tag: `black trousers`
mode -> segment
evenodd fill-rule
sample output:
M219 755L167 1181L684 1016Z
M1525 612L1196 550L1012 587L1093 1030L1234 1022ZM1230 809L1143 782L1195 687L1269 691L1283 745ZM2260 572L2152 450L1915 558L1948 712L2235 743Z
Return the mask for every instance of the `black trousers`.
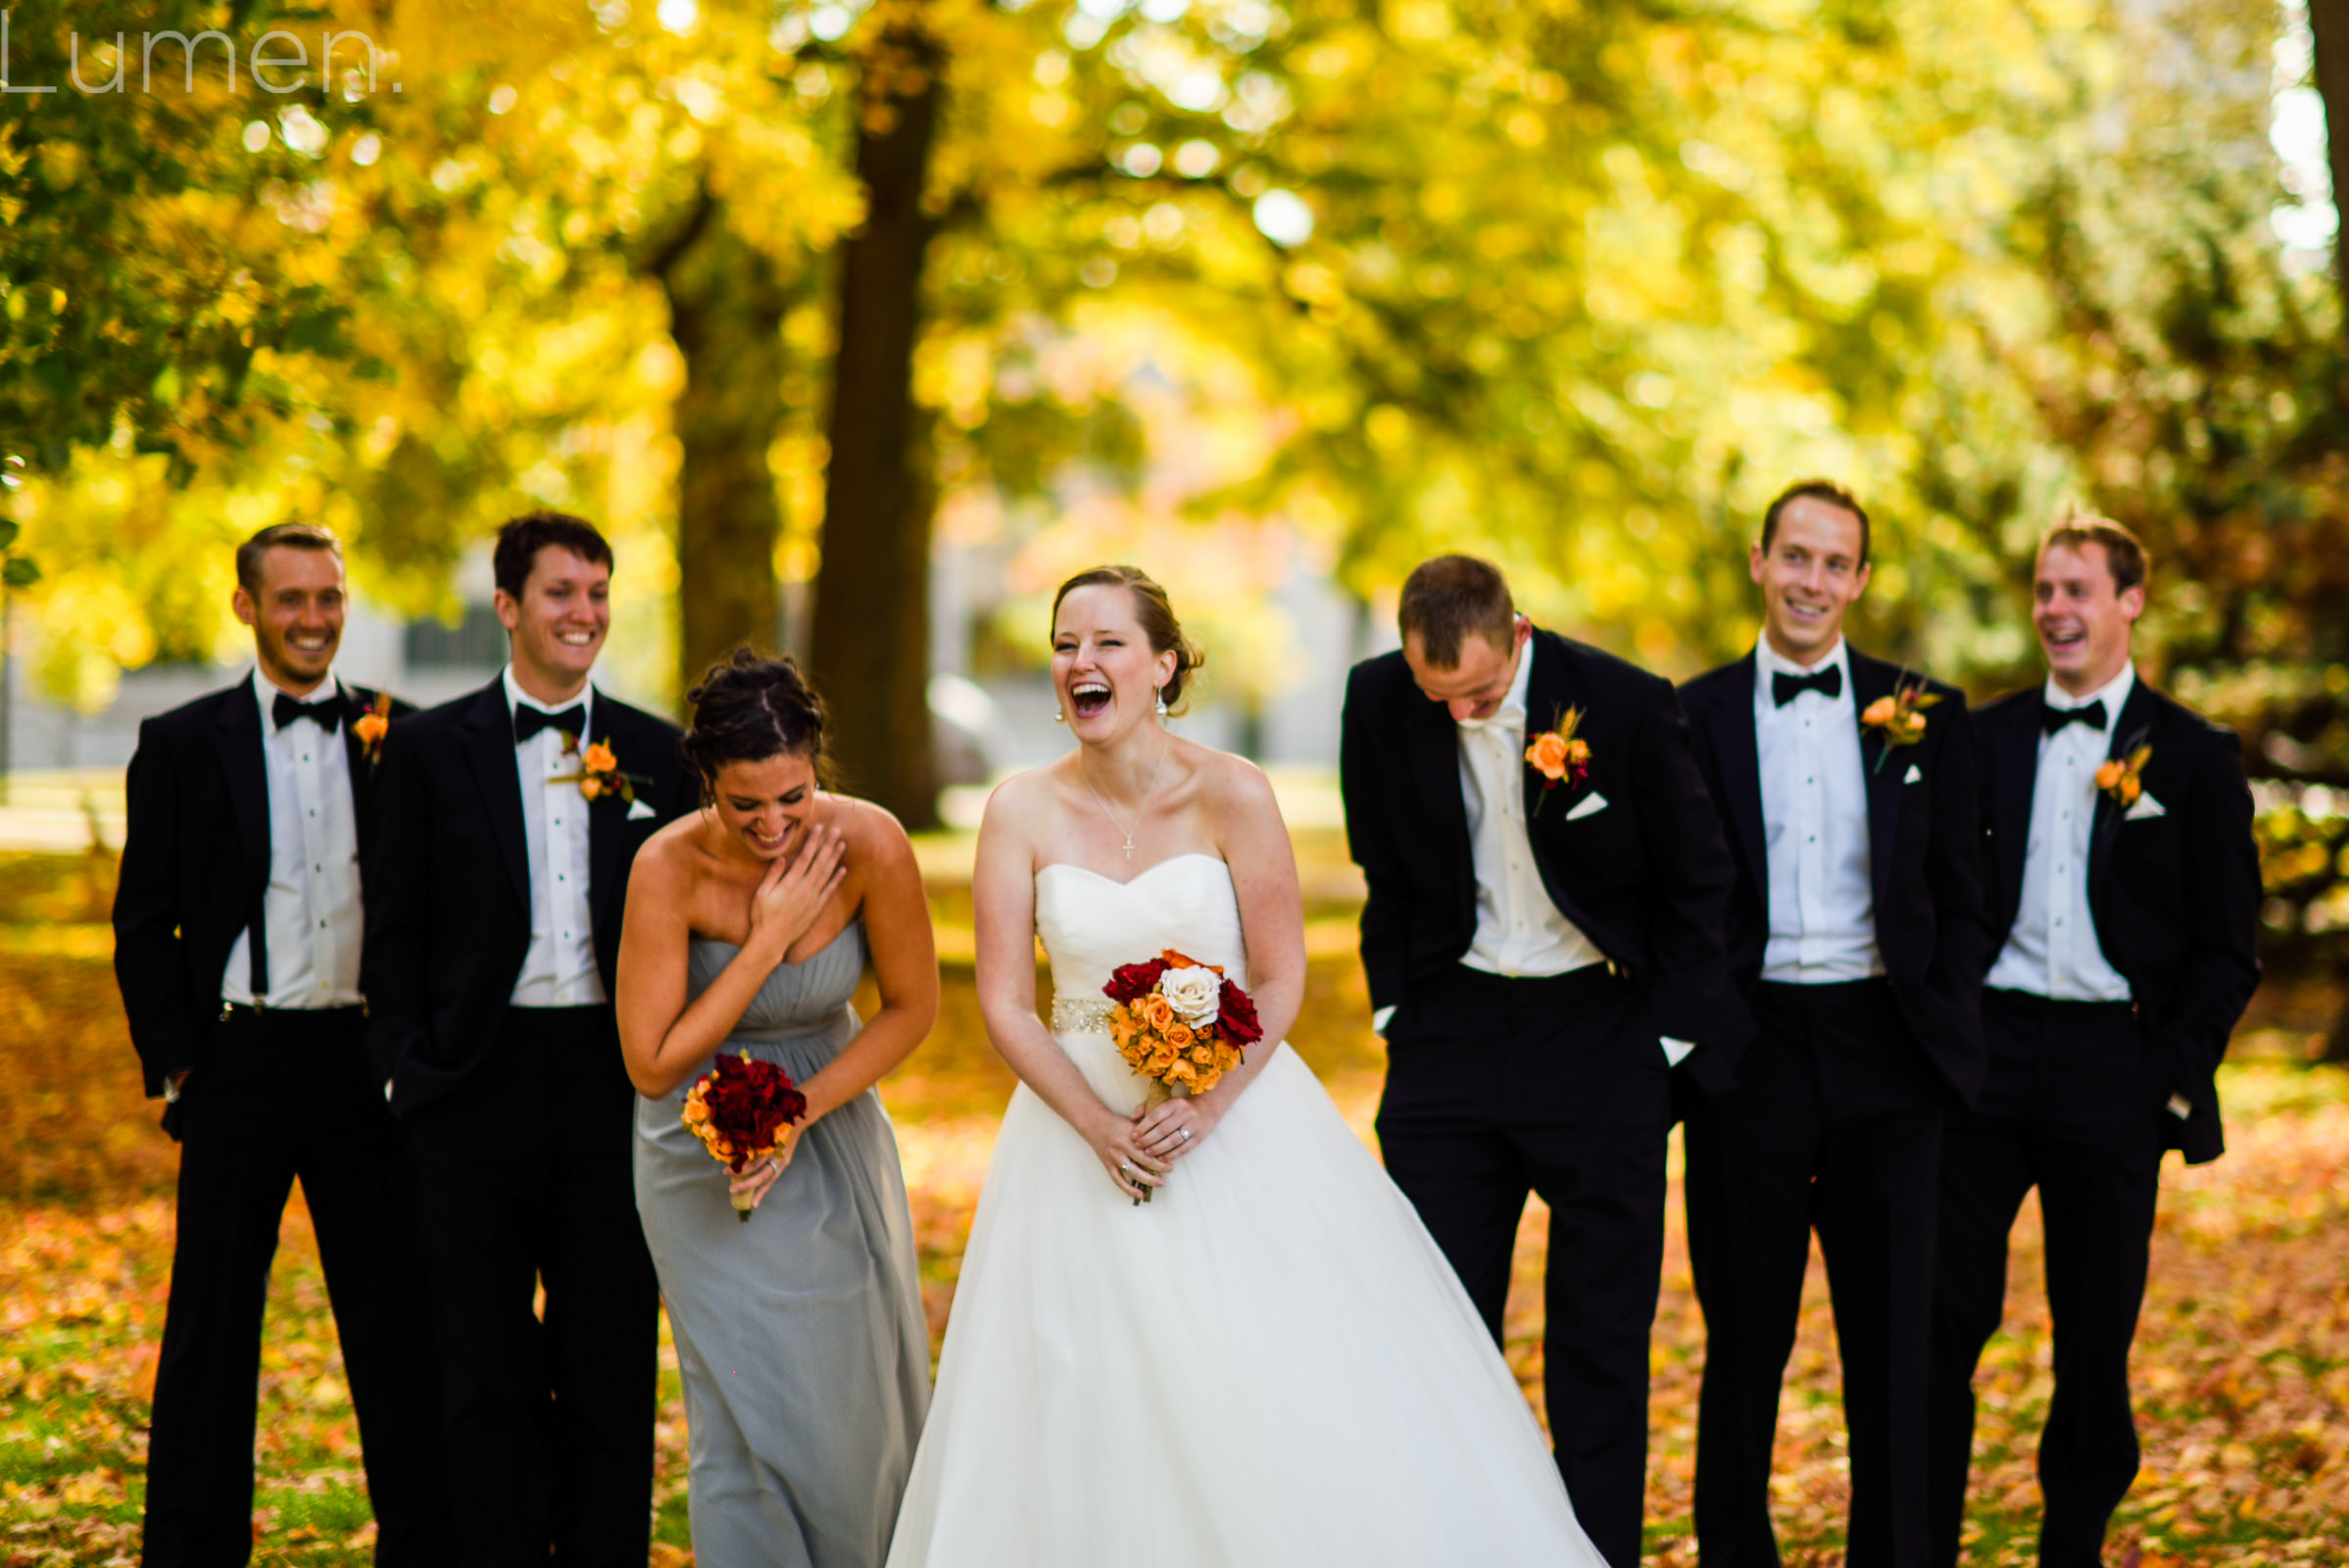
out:
M1545 1396L1557 1462L1582 1526L1613 1568L1638 1568L1643 1521L1650 1343L1661 1274L1671 1089L1668 1066L1644 999L1599 966L1552 978L1508 979L1462 967L1414 992L1389 1025L1390 1065L1377 1127L1388 1171L1415 1206L1499 1343L1517 1230L1530 1192L1539 1192L1551 1211L1545 1290Z
M1923 1568L1927 1547L1925 1410L1937 1169L1946 1095L1885 980L1820 985L1758 984L1751 1000L1759 1033L1738 1063L1734 1090L1688 1099L1686 1194L1693 1279L1708 1330L1700 1396L1693 1520L1705 1568L1751 1568L1780 1562L1769 1507L1769 1482L1783 1377L1795 1336L1813 1228L1826 1259L1841 1364L1852 1484L1847 1556L1852 1568Z
M525 1563L563 1568L640 1568L649 1559L657 1391L658 1285L633 1200L631 1142L634 1107L610 1006L514 1010L478 1067L449 1096L405 1118L419 1171L432 1295L446 1379L446 1419L457 1541L449 1562L497 1568Z
M190 1076L172 1121L181 1140L175 1247L149 1445L143 1558L155 1568L235 1568L251 1558L259 1363L268 1285L286 1199L298 1177L313 1219L362 1444L368 1494L378 1524L377 1562L427 1568L441 1561L445 1481L410 1171L399 1133L365 1056L363 1012L357 1007L318 1011L238 1009L213 1026L202 1063Z
M2044 1503L2039 1559L2052 1568L2091 1568L2100 1561L2105 1527L2138 1472L2139 1454L2128 1379L2128 1361L2145 1288L2163 1152L2169 1078L2147 1046L2131 1004L2061 1003L1994 989L1982 995L1989 1072L1980 1110L1951 1117L1941 1176L1931 1394L1933 1561L1946 1568L1958 1559L1975 1418L1972 1379L1983 1347L2002 1322L2009 1233L2027 1192L2036 1186L2044 1223L2044 1261L2054 1345L2054 1392L2037 1457Z

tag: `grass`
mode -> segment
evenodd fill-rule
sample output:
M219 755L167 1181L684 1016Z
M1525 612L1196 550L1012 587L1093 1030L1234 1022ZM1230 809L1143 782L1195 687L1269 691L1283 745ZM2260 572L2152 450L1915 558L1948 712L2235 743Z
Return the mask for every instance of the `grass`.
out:
M99 926L104 869L69 857L54 876L6 857L0 865L0 1115L10 1145L0 1168L0 1568L135 1562L147 1412L168 1285L174 1152L140 1095ZM2231 1152L2214 1166L2166 1169L2150 1291L2134 1360L2146 1468L2118 1518L2109 1561L2140 1567L2337 1563L2349 1531L2349 1074L2276 1054L2226 1069ZM270 1300L261 1392L255 1562L319 1568L369 1561L372 1538L351 1411L308 1214L296 1197L283 1225ZM984 1041L965 966L950 965L940 1032L883 1087L905 1152L933 1338L943 1333L995 1126L1013 1080ZM1978 1383L1983 1408L1967 1557L1985 1568L2033 1561L2037 1504L2031 1455L2051 1386L2036 1208L2028 1205L2017 1232L2005 1333L1992 1342ZM1847 1474L1832 1325L1816 1257L1783 1407L1774 1490L1781 1543L1789 1565L1840 1564ZM1703 1346L1676 1196L1652 1362L1655 1379L1648 1509L1650 1561L1679 1568L1696 1560L1688 1534L1695 1397ZM1344 877L1308 856L1317 936L1306 1013L1294 1042L1367 1142L1383 1070L1358 971L1339 940ZM687 1563L684 1416L672 1352L662 1347L656 1563ZM1539 1412L1541 1292L1547 1218L1536 1202L1521 1231L1505 1352Z

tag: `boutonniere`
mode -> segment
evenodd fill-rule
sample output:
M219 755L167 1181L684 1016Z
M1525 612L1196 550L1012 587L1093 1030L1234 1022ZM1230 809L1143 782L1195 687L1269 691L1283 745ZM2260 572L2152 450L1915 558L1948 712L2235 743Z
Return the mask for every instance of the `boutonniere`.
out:
M1923 710L1937 704L1940 698L1927 690L1921 681L1911 681L1904 675L1891 695L1878 698L1862 713L1860 721L1863 729L1873 729L1882 736L1883 746L1872 771L1880 771L1893 749L1918 744L1925 738L1928 722Z
M1537 804L1535 814L1538 818L1551 793L1562 783L1580 785L1590 772L1590 749L1587 741L1577 738L1577 731L1584 715L1580 708L1566 708L1553 729L1530 735L1525 760L1544 780L1542 797Z
M382 743L390 725L392 699L388 692L379 692L370 707L353 721L352 733L361 745L363 759L371 767L379 761Z
M613 795L633 806L636 801L636 788L651 784L648 776L631 774L620 770L614 752L605 743L591 743L579 752L578 737L564 730L562 734L566 753L580 752L581 765L579 771L551 778L552 783L576 783L583 797L592 802L606 795Z
M2109 759L2098 767L2094 776L2095 787L2125 809L2134 807L2143 793L2142 770L2152 754L2150 745L2137 742L2125 747L2123 756Z

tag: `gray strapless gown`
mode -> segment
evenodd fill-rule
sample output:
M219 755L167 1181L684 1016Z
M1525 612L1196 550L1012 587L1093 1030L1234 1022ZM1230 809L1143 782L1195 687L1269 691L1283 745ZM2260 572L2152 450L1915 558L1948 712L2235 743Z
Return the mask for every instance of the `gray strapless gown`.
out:
M696 1560L712 1568L877 1568L884 1558L929 1400L929 1351L908 1204L894 1134L876 1093L869 1091L807 1129L791 1163L745 1224L728 1200L728 1174L680 1121L684 1097L707 1063L661 1099L638 1098L634 1160L635 1194L679 1352L690 1429L689 1509ZM773 970L723 1049L775 1062L801 1083L832 1059L862 1027L850 1002L864 969L864 931L859 920L805 962ZM732 944L696 938L689 945L689 993L699 995L735 956Z

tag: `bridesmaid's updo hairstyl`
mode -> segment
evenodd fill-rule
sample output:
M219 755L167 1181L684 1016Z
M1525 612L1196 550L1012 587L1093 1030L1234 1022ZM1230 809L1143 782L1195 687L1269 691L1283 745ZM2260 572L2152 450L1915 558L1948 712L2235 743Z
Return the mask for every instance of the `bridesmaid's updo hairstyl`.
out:
M711 800L717 771L727 763L759 761L782 756L806 757L811 761L819 786L830 782L822 746L826 714L821 698L808 685L792 656L767 657L742 645L710 667L688 694L692 719L681 743L687 759L701 775L705 800Z
M1160 692L1170 710L1177 710L1196 673L1205 663L1205 652L1184 634L1164 588L1137 566L1111 564L1087 569L1069 578L1057 590L1052 605L1052 621L1056 625L1058 610L1070 592L1095 585L1126 588L1134 603L1139 623L1154 654L1174 653L1176 661L1175 672Z

